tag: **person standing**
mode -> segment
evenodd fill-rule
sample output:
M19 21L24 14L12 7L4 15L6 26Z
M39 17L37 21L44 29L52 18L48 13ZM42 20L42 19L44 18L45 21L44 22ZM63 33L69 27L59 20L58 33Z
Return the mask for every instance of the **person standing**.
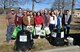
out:
M57 31L58 29L57 33L60 33L62 28L62 16L60 11L58 11L57 16Z
M24 11L23 14L23 18L24 30L28 30L31 34L30 33L31 37L31 45L30 45L32 49L33 43L34 45L33 38L33 34L32 36L33 31L32 33L34 23L34 19L32 13L33 12L28 11ZM31 29L26 28L29 27Z
M33 12L32 11L28 12L30 13L30 17L33 18L34 16L33 17Z
M23 24L26 26L33 26L34 24L34 19L32 15L31 16L32 12L30 13L29 11L25 12L27 11L24 11L23 16Z
M6 40L8 43L12 41L11 40L12 35L15 25L15 20L14 22L16 14L14 9L11 9L11 12L6 16L7 24L7 29Z
M44 12L44 17L43 15L44 23L44 25L43 23L44 27L49 27L50 16L47 9L45 9Z
M36 17L37 13L36 15L37 12L34 11L33 13L33 17Z
M43 17L42 17L40 12L37 12L37 16L35 18L35 25L38 26L42 26L43 22Z
M63 15L62 21L63 19L62 23L63 21L64 30L64 34L66 34L65 37L66 39L69 35L70 27L71 19L71 15L69 15L69 11L67 9L66 11Z
M41 30L43 22L43 17L42 17L40 12L37 12L37 16L34 18L35 22L35 32L39 39L40 37L41 34L39 34Z
M51 12L50 21L49 28L52 33L53 31L53 29L56 28L57 24L57 18L53 11Z
M51 14L51 12L53 11L49 10L49 14Z
M18 11L17 15L16 13L15 22L16 26L18 26L21 30L22 28L22 22L23 12L22 8L19 8Z

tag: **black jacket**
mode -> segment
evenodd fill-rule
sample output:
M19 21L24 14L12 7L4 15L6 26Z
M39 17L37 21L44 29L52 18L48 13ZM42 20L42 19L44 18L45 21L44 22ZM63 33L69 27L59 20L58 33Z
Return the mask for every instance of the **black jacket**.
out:
M65 24L65 19L66 21L65 16L65 14L63 14L62 19L62 26L66 25ZM67 23L70 24L72 20L72 16L70 15Z

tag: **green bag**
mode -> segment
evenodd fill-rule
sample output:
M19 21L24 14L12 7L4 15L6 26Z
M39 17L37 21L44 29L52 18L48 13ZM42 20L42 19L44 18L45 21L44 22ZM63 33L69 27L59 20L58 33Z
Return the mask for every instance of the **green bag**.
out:
M17 27L15 27L13 32L12 37L13 38L15 39L19 30L19 28Z

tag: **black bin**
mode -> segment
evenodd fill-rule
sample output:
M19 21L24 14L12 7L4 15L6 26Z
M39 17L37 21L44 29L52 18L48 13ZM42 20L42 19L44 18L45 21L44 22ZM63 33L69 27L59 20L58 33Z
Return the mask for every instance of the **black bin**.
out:
M64 30L62 29L60 29L60 33L59 34L57 29L54 29L54 32L51 33L51 44L55 46L63 46L64 44Z
M32 35L29 31L25 30L22 30L18 32L17 37L15 43L15 47L14 45L15 50L20 51L26 52L24 51L31 49L33 45L33 42Z

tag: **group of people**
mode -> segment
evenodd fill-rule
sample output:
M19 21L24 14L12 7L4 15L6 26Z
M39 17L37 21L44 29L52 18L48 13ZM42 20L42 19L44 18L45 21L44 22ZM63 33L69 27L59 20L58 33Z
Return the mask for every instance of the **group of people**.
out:
M52 11L47 9L44 9L44 11L41 10L37 12L33 12L29 10L23 11L23 9L21 8L19 8L17 13L15 10L16 9L11 9L11 12L9 14L8 13L6 17L7 21L7 30L6 39L8 43L11 39L12 34L14 30L14 27L17 26L21 27L22 29L22 22L24 26L24 27L31 26L43 28L42 27L46 28L44 27L49 27L51 33L52 32L54 31L52 30L57 28L58 29L58 33L59 33L61 28L63 28L65 33L66 33L66 28L67 30L67 34L69 34L70 25L71 19L71 15L69 15L69 11L67 9L66 12L64 12L61 10L56 10Z

